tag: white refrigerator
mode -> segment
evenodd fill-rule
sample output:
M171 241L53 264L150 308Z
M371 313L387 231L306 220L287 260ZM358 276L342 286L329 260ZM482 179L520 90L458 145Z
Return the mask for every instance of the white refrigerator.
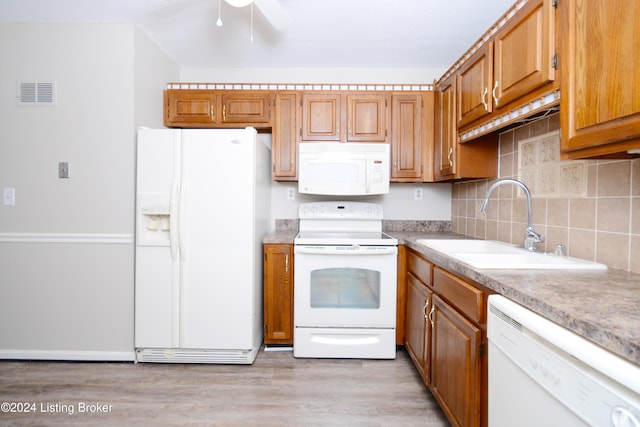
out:
M262 306L262 239L268 230L270 209L270 150L258 137L255 128L239 129L142 129L138 131L136 189L135 327L136 360L140 362L211 363L252 364L263 339Z

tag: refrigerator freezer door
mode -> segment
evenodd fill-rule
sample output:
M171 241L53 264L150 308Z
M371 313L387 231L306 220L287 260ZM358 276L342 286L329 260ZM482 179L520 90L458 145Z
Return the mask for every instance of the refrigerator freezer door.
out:
M135 294L135 348L146 347L168 348L178 346L178 318L177 307L174 303L174 295L178 287L178 258L172 257L168 237L173 238L174 230L162 231L166 221L171 222L172 185L177 185L174 178L179 176L179 163L175 164L175 151L179 150L180 142L180 130L140 129L138 133L136 186L137 192ZM159 221L154 226L150 223L155 220Z
M182 201L180 220L181 246L180 347L187 348L250 349L254 347L253 339L254 297L255 292L253 266L256 262L254 250L254 210L256 131L252 128L220 130L213 133L207 130L182 130Z

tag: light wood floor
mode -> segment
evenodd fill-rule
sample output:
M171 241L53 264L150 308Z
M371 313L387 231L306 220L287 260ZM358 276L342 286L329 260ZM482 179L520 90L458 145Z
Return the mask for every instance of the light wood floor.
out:
M13 406L26 403L35 413L6 413L4 405L0 414L0 425L140 425L283 426L449 426L440 409L418 375L405 351L400 349L396 360L294 359L291 352L260 352L253 365L193 365L18 361L0 361L0 402L13 402ZM106 413L86 412L97 409L97 402Z

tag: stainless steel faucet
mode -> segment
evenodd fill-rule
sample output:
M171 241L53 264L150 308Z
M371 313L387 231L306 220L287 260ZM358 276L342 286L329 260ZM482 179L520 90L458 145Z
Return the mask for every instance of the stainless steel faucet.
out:
M506 178L497 181L490 186L482 203L480 210L481 213L486 213L486 211L490 195L494 189L503 184L513 184L520 187L525 194L526 198L527 220L527 227L525 231L524 246L527 249L531 251L536 251L536 244L544 242L544 237L537 233L535 231L532 225L532 220L531 195L529 190L523 182L513 179Z

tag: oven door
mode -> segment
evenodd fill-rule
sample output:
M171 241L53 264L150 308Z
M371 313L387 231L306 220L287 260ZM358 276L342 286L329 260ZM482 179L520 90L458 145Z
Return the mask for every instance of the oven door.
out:
M356 245L332 246L296 245L295 251L294 310L294 323L297 328L313 327L326 328L395 328L396 318L397 256L397 246L360 246Z

